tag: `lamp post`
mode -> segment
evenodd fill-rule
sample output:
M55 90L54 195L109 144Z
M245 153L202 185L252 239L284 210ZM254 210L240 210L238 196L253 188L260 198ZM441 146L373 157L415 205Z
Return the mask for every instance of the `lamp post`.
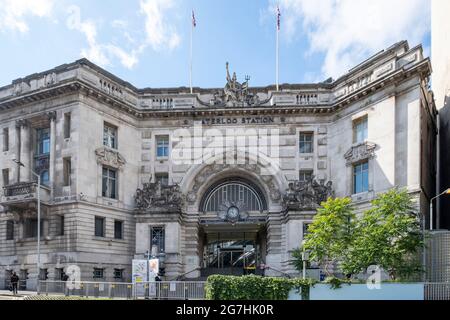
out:
M40 225L41 221L40 198L41 178L40 175L35 172L32 170L30 170L33 175L37 177L38 184L37 185L37 291L39 294L40 290L39 278L40 276L40 242L41 230ZM20 166L25 168L25 166L21 161L14 159L13 158L13 162L14 162Z
M431 199L430 202L430 231L434 230L433 229L433 200L434 200L445 194L450 194L450 188L449 188L445 190L445 191Z
M305 251L305 242L303 239L302 244L302 265L303 263L302 278L305 279L306 279L306 268L307 262L309 259L309 253L306 249Z

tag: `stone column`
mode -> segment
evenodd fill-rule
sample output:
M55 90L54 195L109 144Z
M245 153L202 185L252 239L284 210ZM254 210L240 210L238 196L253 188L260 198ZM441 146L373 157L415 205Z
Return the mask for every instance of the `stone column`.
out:
M32 168L31 159L31 138L29 125L27 121L24 120L20 122L21 131L20 129L20 161L26 166L20 168L20 182L31 182L31 172Z
M16 122L15 139L15 149L16 147L15 154L15 158L16 160L20 160L21 146L20 140L21 138L21 125L19 121ZM20 174L21 168L18 164L17 167L15 169L15 179L14 179L16 183L20 182Z
M49 112L48 115L50 122L50 146L49 167L49 176L51 192L51 198L52 200L54 195L55 177L55 165L56 137L56 113L54 110L53 112Z
M190 214L185 217L184 226L184 262L185 268L184 272L189 272L195 268L200 267L200 255L198 245L199 237L199 233L198 214ZM197 278L201 275L199 271L188 273L185 278Z
M282 234L281 213L274 213L270 212L268 216L267 228L267 244L266 265L283 272L281 263L282 259ZM280 273L272 269L266 270L266 275L271 276L280 276Z

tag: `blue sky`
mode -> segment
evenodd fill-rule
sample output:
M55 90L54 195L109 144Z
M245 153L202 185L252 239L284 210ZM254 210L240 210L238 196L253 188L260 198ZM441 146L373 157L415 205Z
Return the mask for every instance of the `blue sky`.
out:
M225 82L225 62L229 61L231 71L236 71L239 81L249 74L251 86L263 86L275 83L275 56L276 4L281 8L280 50L280 83L297 83L322 81L331 76L335 78L343 74L350 68L375 53L402 39L409 40L411 47L422 42L427 56L430 50L430 5L428 0L281 0L277 1L269 0L107 0L0 0L0 86L9 84L12 80L85 57L125 80L139 87L166 87L189 86L189 55L191 24L191 9L195 11L197 26L194 31L193 85L204 87L222 87Z

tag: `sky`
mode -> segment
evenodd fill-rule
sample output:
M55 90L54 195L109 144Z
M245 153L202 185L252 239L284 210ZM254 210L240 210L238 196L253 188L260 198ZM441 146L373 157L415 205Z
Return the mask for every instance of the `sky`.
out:
M276 9L278 4L281 13L279 37L279 83L308 83L324 81L330 77L337 78L365 59L399 41L408 40L411 47L422 43L426 57L430 54L431 9L429 0L175 0L0 0L0 86L8 85L15 79L46 70L85 57L138 88L189 86L191 24L193 9L197 25L193 30L192 78L194 87L222 87L226 81L225 63L230 62L230 72L236 72L239 81L243 82L246 75L250 76L250 86L265 86L275 83L276 39Z

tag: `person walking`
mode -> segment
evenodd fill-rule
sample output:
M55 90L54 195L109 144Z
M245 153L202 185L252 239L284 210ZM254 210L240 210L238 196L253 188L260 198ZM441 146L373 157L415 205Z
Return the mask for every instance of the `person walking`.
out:
M17 272L13 272L13 273L10 279L13 295L17 295L18 293L18 288L19 278L16 273Z

